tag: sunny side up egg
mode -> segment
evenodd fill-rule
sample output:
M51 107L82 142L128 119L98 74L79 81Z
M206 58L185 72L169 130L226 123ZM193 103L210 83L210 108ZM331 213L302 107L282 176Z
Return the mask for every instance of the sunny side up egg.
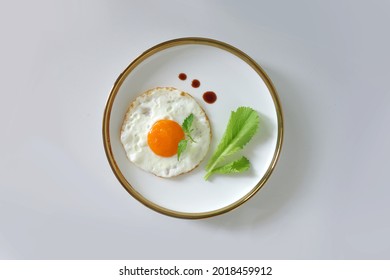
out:
M173 177L190 171L197 167L207 154L211 140L211 129L207 115L195 99L189 94L172 87L159 87L147 91L136 98L130 105L123 122L120 138L129 160L142 169L152 173L160 177ZM186 117L192 113L194 115L191 136L195 142L189 141L187 147L178 160L177 154L178 143L186 137L181 125Z

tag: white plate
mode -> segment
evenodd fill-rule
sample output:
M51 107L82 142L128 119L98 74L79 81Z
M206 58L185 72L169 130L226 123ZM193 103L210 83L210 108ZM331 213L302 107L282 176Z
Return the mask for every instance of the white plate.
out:
M113 171L122 185L132 196L148 207L166 215L183 218L204 218L224 213L242 204L259 190L268 179L277 161L281 149L283 134L283 123L281 107L275 90L269 78L256 62L239 50L225 43L210 39L200 38L182 38L165 42L150 48L133 61L118 78L109 96L104 114L103 127L103 137L106 154ZM202 106L210 119L213 137L211 146L205 160L192 172L169 179L159 178L140 169L128 160L120 140L120 129L130 102L138 95L147 90L159 86L175 87L191 94ZM260 117L260 130L240 154L246 156L251 162L251 170L241 174L212 176L208 182L203 179L205 165L220 140L232 111L236 110L240 106L249 106L256 110ZM202 96L205 91L214 91L217 95L217 101L212 104L205 103ZM197 78L201 83L200 88L193 88L190 82ZM187 74L187 80L183 81L177 77L182 72Z

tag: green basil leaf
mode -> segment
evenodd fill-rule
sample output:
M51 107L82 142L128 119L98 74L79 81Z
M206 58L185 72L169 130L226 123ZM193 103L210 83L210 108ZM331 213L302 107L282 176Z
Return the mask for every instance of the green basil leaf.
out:
M177 151L178 160L179 160L181 155L185 150L187 148L188 140L183 139L183 140L180 141L178 145L178 153Z

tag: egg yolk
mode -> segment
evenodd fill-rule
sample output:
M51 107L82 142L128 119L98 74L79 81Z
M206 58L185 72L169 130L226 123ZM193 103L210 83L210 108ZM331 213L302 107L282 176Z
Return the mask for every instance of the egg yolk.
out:
M152 151L156 154L163 157L170 157L176 154L178 149L178 144L181 140L185 138L185 135L181 127L177 122L170 120L159 120L153 125L148 134L148 144Z

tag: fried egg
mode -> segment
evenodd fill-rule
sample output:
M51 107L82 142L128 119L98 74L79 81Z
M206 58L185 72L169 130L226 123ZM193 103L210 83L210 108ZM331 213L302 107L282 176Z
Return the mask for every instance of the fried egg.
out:
M136 98L130 105L123 122L120 137L127 156L129 160L142 169L161 177L173 177L190 171L197 167L207 154L211 140L211 129L207 115L195 99L189 94L172 87L159 87L147 91ZM190 141L178 160L177 154L178 148L178 143L183 139L187 139L185 134L181 126L185 118L192 114L194 115L191 136L195 142Z

